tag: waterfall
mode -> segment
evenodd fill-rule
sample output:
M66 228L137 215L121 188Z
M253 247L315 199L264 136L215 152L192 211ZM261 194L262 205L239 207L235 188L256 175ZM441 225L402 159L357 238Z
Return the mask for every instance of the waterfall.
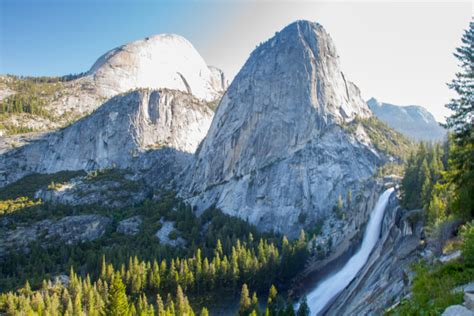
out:
M307 296L307 301L312 315L318 315L343 289L347 287L366 263L371 252L379 239L384 212L388 203L389 197L395 189L391 188L385 191L379 198L371 214L360 249L357 251L341 269L318 284L315 289L309 292Z

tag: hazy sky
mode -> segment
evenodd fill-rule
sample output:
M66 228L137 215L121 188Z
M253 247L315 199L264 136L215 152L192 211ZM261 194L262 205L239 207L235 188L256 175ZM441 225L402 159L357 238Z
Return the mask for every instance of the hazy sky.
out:
M162 1L80 0L0 0L0 72L27 75L58 75L86 71L101 54L112 48L133 40L164 32L181 34L190 40L208 63L222 68L230 79L236 74L256 45L272 36L286 25L297 19L306 19L321 23L332 36L341 59L343 70L349 79L359 86L365 99L373 96L380 100L401 105L417 104L425 106L441 121L447 112L444 106L452 95L445 83L452 79L457 69L453 51L459 44L463 30L467 28L473 12L473 2L392 2L382 1L360 2L353 1L337 2L300 1L228 0Z

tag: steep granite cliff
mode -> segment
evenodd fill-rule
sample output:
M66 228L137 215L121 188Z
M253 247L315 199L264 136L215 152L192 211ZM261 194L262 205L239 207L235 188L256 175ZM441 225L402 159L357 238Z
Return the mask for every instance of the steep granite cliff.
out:
M345 196L350 188L357 196L365 181L370 179L381 159L360 125L356 133L349 133L342 126L357 117L367 119L371 114L357 87L346 79L339 66L338 56L331 38L321 25L305 21L297 21L284 29L254 51L232 83L220 103L208 134L199 149L195 161L183 174L179 181L182 185L180 193L200 211L214 204L225 212L248 220L262 229L272 229L292 235L297 233L302 224L298 219L300 214L305 213L309 222L334 216L333 208L339 195Z
M176 90L190 94L202 101L210 102L218 100L227 87L228 83L223 72L216 67L208 66L190 42L181 36L173 34L161 34L126 44L111 50L99 58L87 73L76 76L69 76L54 78L22 78L11 76L0 76L0 101L7 105L14 102L9 97L25 100L29 103L34 102L36 107L42 110L37 113L30 113L11 111L0 117L0 135L30 130L41 131L56 129L75 121L79 118L89 114L115 95L142 88L157 89L169 89Z
M169 90L137 90L111 99L89 116L64 129L44 135L18 148L7 150L0 157L0 173L3 177L0 181L2 185L12 182L29 173L52 173L64 170L88 170L108 168L143 168L144 164L150 164L149 157L153 156L153 164L160 165L160 158L156 152L163 151L169 154L191 156L208 130L213 114L212 110L203 102L184 92ZM170 161L178 163L178 158Z

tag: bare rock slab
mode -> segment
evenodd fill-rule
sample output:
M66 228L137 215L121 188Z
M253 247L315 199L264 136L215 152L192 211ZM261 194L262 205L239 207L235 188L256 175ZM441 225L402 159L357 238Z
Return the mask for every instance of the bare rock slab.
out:
M461 305L454 305L450 306L443 312L442 316L474 316L474 312L465 307Z
M117 228L117 232L128 235L135 235L139 233L141 224L142 224L143 220L141 216L134 216L121 221L120 221Z

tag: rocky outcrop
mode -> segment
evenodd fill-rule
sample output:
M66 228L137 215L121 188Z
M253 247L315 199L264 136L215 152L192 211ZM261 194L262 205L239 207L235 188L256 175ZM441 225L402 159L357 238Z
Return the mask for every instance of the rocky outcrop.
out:
M420 211L406 211L400 208L397 197L392 195L385 213L380 240L371 254L367 263L351 283L335 300L327 309L326 315L376 315L383 314L384 310L398 301L409 292L409 281L412 274L410 267L420 256L420 242L423 226Z
M212 87L221 94L223 94L226 90L229 85L229 82L226 77L223 71L220 69L216 67L212 66L208 66L212 76L211 79L211 83Z
M474 312L465 307L461 305L454 305L450 306L443 312L442 316L474 316Z
M180 194L200 211L214 204L226 213L248 220L262 229L274 229L294 236L299 230L298 215L303 212L308 214L308 220L324 219L331 213L339 195L345 197L350 187L355 195L360 192L364 182L372 176L380 159L363 133L350 134L341 126L357 117L370 117L370 110L360 96L358 88L347 80L340 70L338 56L331 38L319 24L300 20L288 26L254 51L227 91L220 103L208 134L199 149L194 163L184 174Z
M464 301L462 305L453 305L446 308L442 315L443 316L474 316L474 283L469 283L469 284L462 286L458 289L454 289L465 292L463 297Z
M110 179L97 179L89 175L74 178L67 182L58 184L51 188L42 188L35 193L35 198L47 202L54 204L81 205L99 205L103 207L117 208L139 203L144 200L151 190L146 187L142 181L138 180L133 180L134 175L121 172L117 170L108 170L103 171L110 174Z
M0 257L11 251L28 251L28 245L32 242L38 242L42 245L49 245L60 242L70 245L87 241L91 241L99 238L105 233L106 229L112 220L106 217L97 215L81 215L77 216L68 216L56 221L52 220L45 220L26 226L21 226L8 230L3 230L0 234Z
M173 152L172 156L185 156L193 153L208 130L213 114L206 104L186 93L168 90L138 90L111 99L89 116L66 128L46 135L21 147L6 152L0 156L0 174L4 174L4 179L0 179L0 186L12 182L29 173L52 173L63 170L90 170L108 168L140 168L148 162L139 161L141 156L160 158L158 154L146 155L150 151L158 151L164 148L170 148ZM169 149L164 155L171 155ZM183 159L175 158L174 163Z
M160 243L164 245L168 245L173 247L184 246L185 244L185 240L177 235L172 236L174 235L172 234L177 234L174 226L174 222L161 220L161 227L155 234L155 236L159 239Z
M137 215L120 221L117 227L117 232L127 235L136 235L139 233L141 224L142 224L143 220L141 216Z
M432 114L423 107L414 105L406 106L399 106L387 103L379 102L375 98L371 98L367 103L369 107L377 118L378 118L392 128L408 137L408 138L420 141L439 141L446 137L446 130L441 127Z

